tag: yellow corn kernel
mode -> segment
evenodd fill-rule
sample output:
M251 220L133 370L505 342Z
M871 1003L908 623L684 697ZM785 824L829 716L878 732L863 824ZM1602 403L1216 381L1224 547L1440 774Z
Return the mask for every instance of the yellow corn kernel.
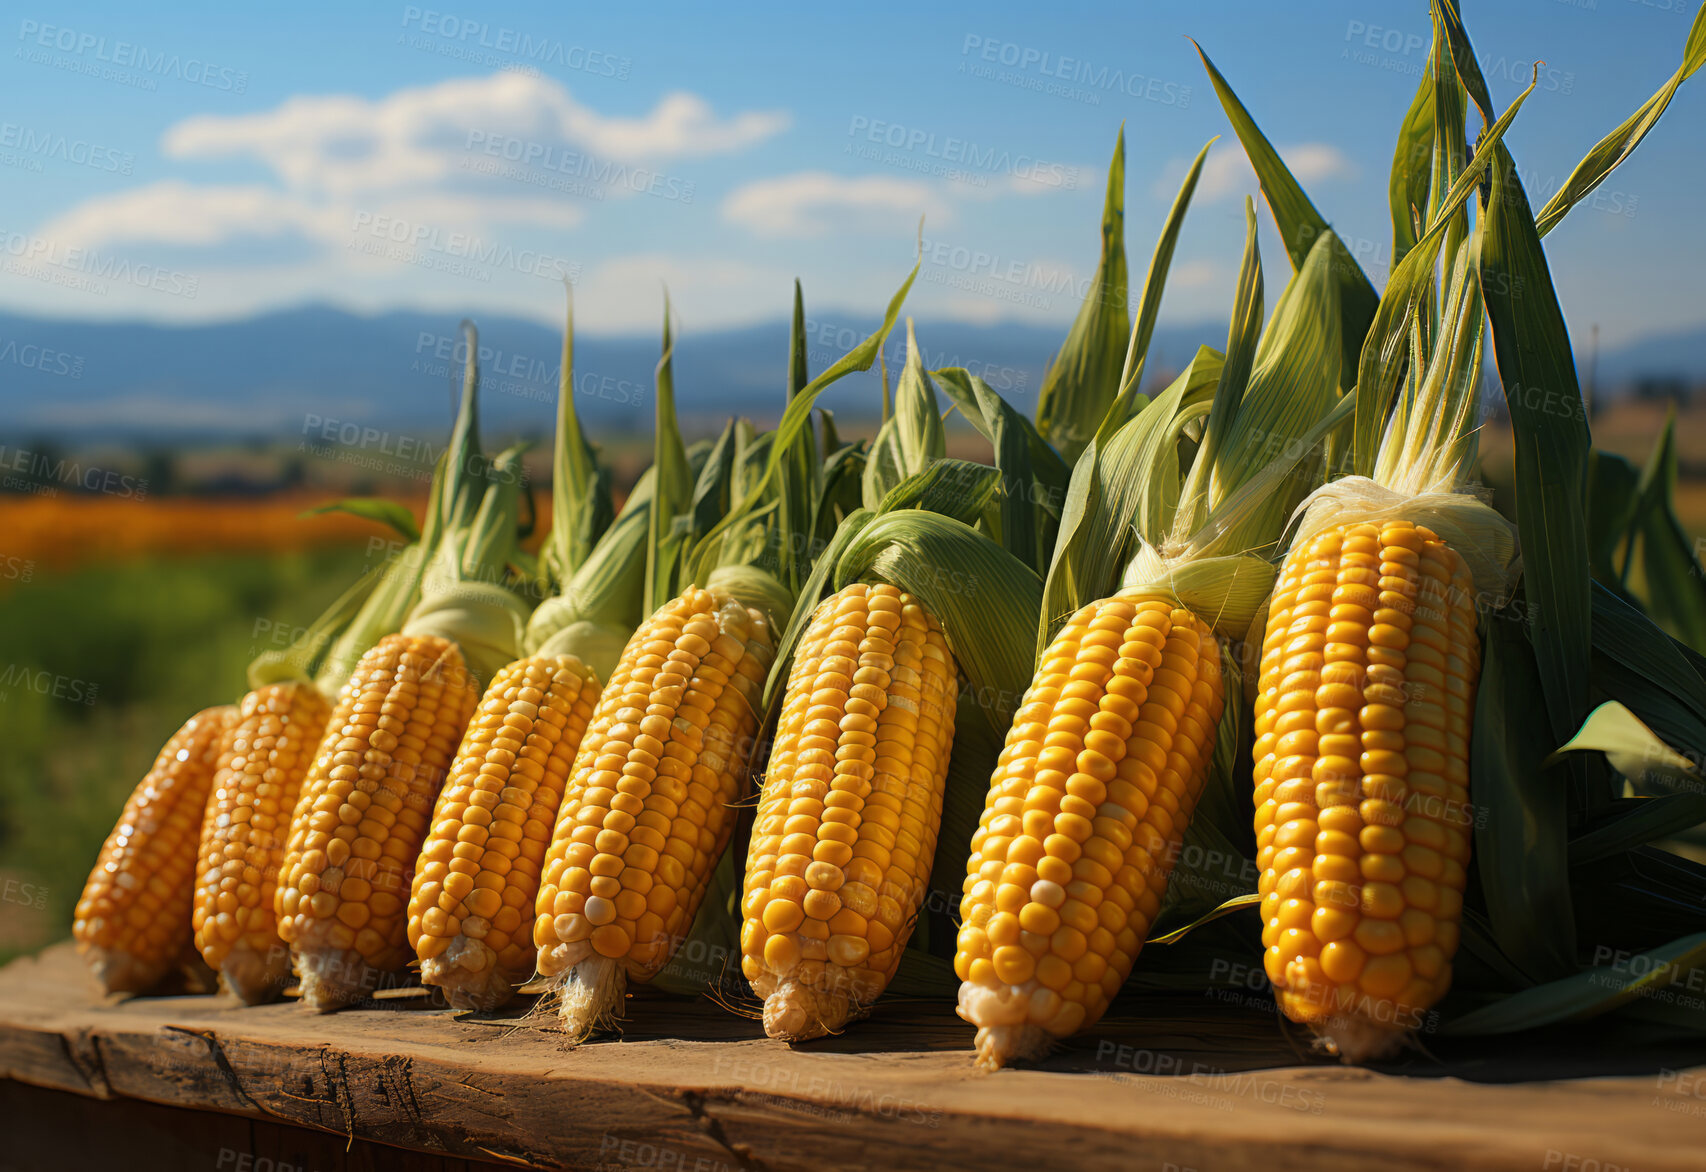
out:
M195 847L216 770L220 740L238 712L230 705L208 708L189 719L166 743L151 768L131 794L115 826L105 842L76 907L72 934L87 963L109 992L146 992L174 970L192 942L191 909L195 884Z
M799 642L749 846L743 897L742 966L756 993L765 1000L764 1023L768 1036L798 1041L837 1031L852 1017L862 1016L892 978L924 897L938 834L954 725L956 667L939 626L913 597L888 584L853 584L821 603ZM821 936L811 924L828 930L818 964L808 960ZM840 862L842 844L851 847L851 857Z
M222 975L228 988L247 1004L256 1004L280 995L290 973L288 949L278 934L275 894L289 824L305 777L330 717L330 705L311 683L268 684L246 695L237 719L224 736L201 837L193 916L196 946L206 964Z
M732 835L735 804L745 789L765 680L775 653L769 620L730 595L692 587L649 617L633 635L601 696L572 769L544 867L535 908L537 967L560 995L560 1016L570 1042L577 1042L614 1016L624 997L627 977L644 982L656 974L686 937L714 866Z
M1219 641L1201 619L1165 600L1116 596L1085 607L1070 619L1048 650L1009 734L986 799L985 825L995 826L998 812L1014 811L1013 833L974 839L955 966L962 983L958 1013L977 1028L978 1064L992 1067L1045 1050L1050 1041L1096 1022L1127 976L1157 914L1180 844L1207 778L1224 701ZM993 891L977 879L993 871L1002 877Z
M427 834L430 814L480 694L455 644L436 636L390 635L366 652L343 688L295 807L275 899L280 935L290 947L305 1003L324 1013L373 993L381 976L401 969L409 959L406 912L410 874Z
M1266 966L1282 1009L1294 1020L1310 1024L1350 1062L1382 1055L1418 1024L1449 987L1472 823L1467 785L1470 724L1479 669L1472 582L1464 560L1429 529L1399 519L1330 527L1287 555L1270 605L1256 705L1255 820L1262 891L1273 890L1286 867L1309 866L1318 883L1292 893L1310 914L1297 928L1265 907ZM1277 736L1282 711L1313 721L1322 736L1314 749ZM1328 664L1317 684L1287 676L1285 665L1318 659ZM1312 620L1327 607L1359 606L1363 612L1321 628ZM1301 860L1284 857L1295 839Z
M492 1009L505 1003L534 972L533 911L542 867L569 772L591 717L598 692L596 676L579 658L567 655L521 659L498 671L470 723L434 812L431 831L415 869L409 907L408 938L421 963L422 983L442 987L451 1005L466 1009Z

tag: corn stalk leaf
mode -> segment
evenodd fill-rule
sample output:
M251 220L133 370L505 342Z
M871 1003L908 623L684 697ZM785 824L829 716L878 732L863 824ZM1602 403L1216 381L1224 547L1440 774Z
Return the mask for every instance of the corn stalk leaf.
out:
M1695 555L1695 547L1677 517L1673 502L1678 473L1675 439L1675 411L1673 406L1636 488L1623 580L1628 581L1629 562L1639 553L1640 580L1636 588L1656 622L1696 649L1706 649L1706 581Z
M675 522L691 505L695 487L677 416L673 378L673 344L668 297L666 293L661 357L655 373L654 496L649 515L648 565L642 614L650 615L677 592L677 568L685 533Z
M808 426L799 433L790 444L779 472L780 526L785 542L796 534L810 536L818 501L824 492L824 467L819 455L819 446L813 429ZM809 382L803 293L796 279L790 336L787 393L789 402L803 390ZM794 559L784 559L781 580L790 590L797 591L801 586L799 566Z
M1096 438L1108 436L1142 407L1141 382L1171 263L1181 229L1209 150L1217 139L1211 139L1199 152L1188 170L1158 237L1145 278L1141 299L1124 357L1117 392L1095 429Z
M1222 367L1222 356L1205 345L1157 400L1107 437L1098 436L1074 468L1065 503L1060 530L1046 580L1033 654L1041 656L1060 626L1078 609L1117 590L1125 567L1137 547L1139 519L1148 478L1158 473L1158 454L1176 433L1160 426L1171 422L1179 404L1190 394L1210 392L1218 383Z
M935 387L924 368L912 321L907 319L907 356L896 390L892 413L881 426L869 452L863 474L863 499L866 506L876 508L888 493L908 478L924 471L932 461L945 455L945 432L937 404Z
M1685 648L1671 639L1630 603L1596 582L1593 589L1593 676L1599 688L1624 704L1668 743L1706 748L1706 681L1691 663Z
M777 476L782 457L804 428L810 427L811 415L817 399L825 389L849 373L869 370L879 356L883 343L898 317L901 307L920 269L916 262L905 281L889 302L882 322L876 331L798 392L791 400L776 428L764 474L753 488L730 510L730 514L702 537L692 553L688 564L693 567L692 580L701 583L715 567L713 557L717 539L725 529L738 522L755 506Z
M1634 514L1641 475L1630 461L1617 454L1595 448L1590 451L1587 502L1590 565L1596 581L1622 593L1622 574L1618 568L1617 553L1629 538L1629 530Z
M1119 390L1118 378L1129 324L1128 278L1124 239L1125 140L1122 125L1110 165L1101 226L1101 250L1098 265L1086 297L1062 347L1045 374L1039 392L1036 427L1040 435L1056 446L1069 464L1079 456Z
M991 444L1000 482L1001 540L1008 551L1040 573L1045 572L1059 524L1061 507L1071 475L1067 466L1026 418L978 377L961 368L945 368L933 373L958 409Z
M1424 70L1415 96L1402 124L1395 147L1389 182L1389 202L1393 233L1392 265L1396 266L1416 243L1416 221L1427 214L1431 181L1430 169L1434 152L1435 131L1433 62L1430 57L1429 67Z
M1562 739L1576 728L1586 711L1591 653L1591 580L1584 499L1588 430L1566 328L1526 198L1508 153L1502 150L1493 170L1492 192L1482 222L1481 277L1496 359L1513 426L1518 527L1521 533L1531 632L1553 732Z
M1264 318L1264 287L1253 200L1245 198L1246 237L1229 329L1225 357L1199 450L1193 457L1180 500L1180 512L1187 518L1181 528L1192 534L1206 523L1211 510L1210 481L1224 458L1226 435L1241 406L1260 344ZM1229 468L1222 473L1223 480L1232 476Z
M1000 472L992 467L963 460L940 458L894 487L876 507L875 512L886 513L902 509L917 508L953 518L967 525L974 525L989 502L993 500L1000 485Z
M1467 166L1460 172L1448 191L1435 200L1436 207L1424 233L1394 268L1360 348L1355 389L1357 404L1349 471L1357 475L1372 476L1394 400L1408 370L1413 327L1435 295L1435 272L1448 232L1485 171L1495 160L1495 150L1504 157L1501 139L1534 86L1532 82L1502 118L1484 134ZM1482 294L1488 292L1483 240Z
M1259 341L1245 388L1233 410L1223 411L1220 422L1210 415L1211 436L1217 426L1224 434L1214 442L1214 464L1208 477L1207 514L1228 531L1219 540L1228 553L1275 546L1293 510L1321 480L1319 456L1308 450L1307 436L1339 403L1342 313L1338 300L1344 288L1333 268L1337 240L1331 232L1318 239L1308 258L1288 282ZM1227 504L1258 476L1290 460L1290 472L1282 483L1267 484L1259 500L1247 502L1233 518Z
M1329 226L1202 47L1193 41L1222 106L1251 164L1295 271L1302 267L1316 241L1329 231ZM1356 370L1357 359L1380 297L1354 257L1335 236L1332 269L1340 285L1342 357L1339 371L1348 380Z
M1567 791L1558 772L1545 769L1553 742L1538 719L1539 679L1534 657L1517 623L1495 617L1484 624L1484 655L1477 695L1471 765L1473 810L1474 838L1473 858L1485 900L1489 931L1501 952L1534 983L1575 972L1575 926L1567 851L1568 815Z
M1551 198L1536 219L1537 232L1543 237L1578 203L1588 195L1618 166L1629 157L1662 115L1680 85L1706 64L1706 6L1702 6L1696 13L1684 46L1682 63L1666 84L1662 87L1627 119L1592 148L1559 191Z
M1440 1032L1452 1036L1480 1036L1506 1034L1567 1021L1580 1020L1614 1010L1666 985L1706 961L1706 932L1680 938L1662 947L1641 954L1620 965L1596 967L1517 993L1446 1022Z
M382 498L346 498L307 509L299 514L299 518L338 513L348 514L389 527L406 542L416 542L421 536L411 511L401 503Z
M553 526L542 551L541 564L547 585L563 583L585 559L614 517L610 472L600 467L592 446L583 431L576 406L573 374L574 346L573 290L565 283L567 302L558 395L552 478Z

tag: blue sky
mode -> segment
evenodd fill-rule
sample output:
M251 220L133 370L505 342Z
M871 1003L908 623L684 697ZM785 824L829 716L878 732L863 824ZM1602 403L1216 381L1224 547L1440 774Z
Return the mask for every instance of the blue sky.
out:
M843 16L801 4L369 4L212 5L26 4L10 17L0 91L0 309L51 316L201 322L319 301L369 313L396 308L557 318L559 271L576 279L581 326L600 333L655 329L665 282L684 329L714 329L780 317L797 274L815 317L874 312L906 272L922 214L927 260L909 309L922 320L1068 322L1095 261L1097 218L1109 152L1122 119L1128 132L1127 246L1139 274L1189 157L1220 133L1179 250L1163 316L1177 323L1224 317L1236 273L1243 192L1256 189L1185 35L1201 40L1379 285L1389 251L1385 188L1393 134L1427 55L1425 3L1357 3L865 4ZM1556 188L1589 146L1653 92L1675 67L1697 0L1467 0L1464 16L1501 109L1544 58L1543 81L1507 138L1537 203ZM1547 240L1556 280L1574 331L1598 323L1603 344L1705 323L1706 79L1694 78L1631 161ZM1286 268L1271 233L1263 240L1272 304Z

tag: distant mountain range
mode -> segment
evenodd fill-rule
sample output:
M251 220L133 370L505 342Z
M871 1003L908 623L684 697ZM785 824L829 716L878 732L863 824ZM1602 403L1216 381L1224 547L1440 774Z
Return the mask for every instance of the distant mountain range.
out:
M42 438L82 442L116 439L200 440L305 438L347 425L437 433L447 420L453 388L459 386L463 350L457 320L413 311L367 316L315 306L229 323L187 327L29 318L0 314L0 441ZM680 411L700 431L731 413L773 418L781 406L788 328L782 322L677 338L674 368ZM494 436L551 432L562 342L559 330L521 319L490 317L480 319L483 423ZM967 365L1024 411L1031 411L1044 367L1064 338L1064 328L922 322L917 329L928 366ZM575 386L587 425L609 432L650 430L657 337L582 335L576 339ZM1653 337L1597 356L1598 384L1609 389L1643 375L1706 377L1706 328ZM1225 324L1202 323L1158 329L1148 365L1153 374L1175 371L1201 343L1224 344ZM809 365L815 375L873 329L874 321L840 315L809 324ZM849 380L825 396L824 404L847 414L874 415L881 398L875 374ZM895 375L904 354L904 328L897 328L884 352Z

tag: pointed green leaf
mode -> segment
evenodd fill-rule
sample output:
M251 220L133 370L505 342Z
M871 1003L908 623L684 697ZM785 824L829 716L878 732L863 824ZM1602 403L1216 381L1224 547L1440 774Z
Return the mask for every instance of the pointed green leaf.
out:
M1044 376L1039 392L1036 421L1037 431L1057 448L1070 464L1082 450L1120 388L1117 383L1129 322L1127 265L1123 237L1123 196L1125 181L1125 139L1121 126L1109 172L1101 228L1101 251L1094 279L1063 346Z
M1393 235L1392 265L1396 265L1416 242L1416 221L1427 219L1435 134L1433 85L1433 71L1431 67L1424 70L1415 96L1403 122L1395 147L1389 182L1389 201Z
M1517 993L1445 1023L1442 1032L1451 1036L1480 1036L1506 1034L1572 1020L1580 1020L1613 1010L1666 985L1706 962L1706 932L1685 937L1616 964L1587 969L1567 977Z
M876 331L801 390L790 402L773 434L774 439L765 473L758 485L730 510L730 515L704 536L693 551L690 563L694 568L694 581L702 581L714 566L710 559L715 540L725 528L740 521L758 501L776 475L781 458L803 429L809 427L816 400L825 389L849 373L869 370L880 354L883 343L899 315L900 309L920 269L916 262L904 283L889 302L882 323Z
M1193 41L1223 108L1249 158L1294 269L1301 268L1316 240L1330 228L1206 53ZM1343 315L1341 373L1346 380L1351 377L1379 299L1373 287L1352 254L1336 239L1332 267L1340 282L1340 308Z
M382 498L346 498L314 507L298 515L303 518L334 513L350 514L389 527L407 542L417 541L421 537L413 515L407 507L397 502Z
M682 539L674 534L675 519L690 508L694 484L677 417L673 380L673 347L668 296L666 292L661 357L655 372L654 498L651 508L647 575L644 594L643 613L649 615L675 595L678 586L676 570Z
M1618 166L1629 157L1662 115L1680 85L1706 64L1706 6L1702 6L1696 13L1685 43L1682 63L1666 84L1627 119L1598 143L1578 165L1564 185L1548 202L1536 219L1538 233L1544 237L1578 203L1585 198Z

